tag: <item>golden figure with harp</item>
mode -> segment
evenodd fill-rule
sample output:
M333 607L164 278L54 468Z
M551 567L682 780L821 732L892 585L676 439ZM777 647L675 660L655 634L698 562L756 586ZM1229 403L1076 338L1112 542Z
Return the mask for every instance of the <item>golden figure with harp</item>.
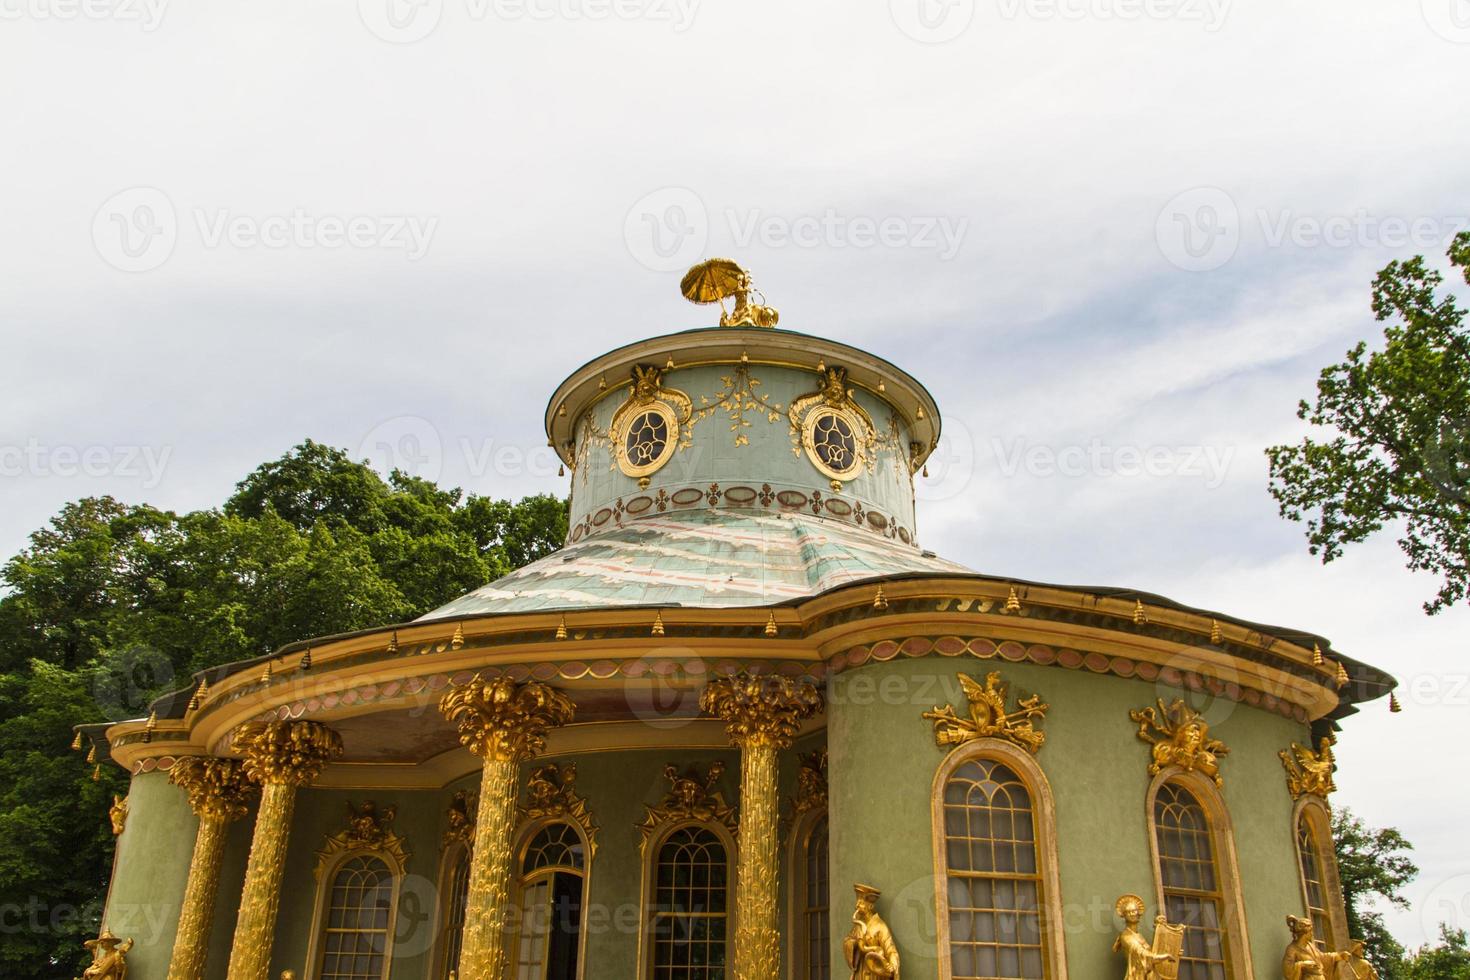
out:
M1140 934L1138 927L1145 909L1144 899L1136 895L1127 894L1117 899L1114 912L1125 921L1125 927L1114 942L1113 950L1126 955L1126 970L1124 980L1177 980L1183 944L1184 925L1171 925L1163 914L1155 917L1155 932L1151 943Z
M732 260L723 258L712 258L693 266L681 280L680 289L685 298L697 304L717 303L721 306L720 327L752 326L774 328L779 320L779 313L771 307L751 302L750 295L754 292L764 303L764 297L754 287L749 273ZM725 310L724 300L734 298L733 310Z

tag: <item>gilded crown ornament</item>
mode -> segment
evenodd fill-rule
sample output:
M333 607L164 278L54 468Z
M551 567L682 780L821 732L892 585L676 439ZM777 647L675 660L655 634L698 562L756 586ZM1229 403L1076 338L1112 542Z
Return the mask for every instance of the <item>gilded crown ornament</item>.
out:
M802 722L822 710L824 701L821 691L812 683L783 676L743 672L739 674L712 679L701 695L701 710L725 721L729 738L737 745L772 745L785 748L799 729Z
M739 829L735 808L727 804L722 794L714 788L725 769L724 762L715 761L701 774L697 766L692 766L682 772L673 763L665 766L664 775L670 784L669 792L657 806L645 806L645 818L637 825L641 838L641 848L645 849L658 828L666 823L684 820L721 823L733 834Z
M754 287L750 274L730 259L712 258L691 267L681 281L680 288L684 297L695 304L719 303L721 310L719 324L723 327L737 327L748 326L774 328L779 320L779 313L771 307L751 302L751 294L761 295ZM733 310L725 310L725 300L734 298Z
M341 738L335 731L317 722L305 721L286 722L278 721L247 726L238 732L233 741L233 748L244 756L244 768L247 775L256 782L263 784L277 783L303 787L314 781L329 762L338 758L344 753Z
M544 748L546 734L550 729L570 723L575 713L573 702L560 691L537 682L517 683L505 675L489 680L477 674L472 680L454 688L441 699L440 710L457 728L461 743L482 758L500 761L520 761L538 754Z
M258 791L247 775L244 764L238 760L199 756L186 756L176 760L169 771L169 780L185 791L191 808L197 816L218 818L228 822L243 818L248 811L249 804Z
M396 805L390 805L380 810L374 801L368 800L359 805L349 801L346 805L347 817L345 830L326 838L323 848L317 852L317 862L313 873L318 879L342 855L360 852L379 852L392 856L400 869L406 867L408 856L404 839L393 831L392 825L396 815Z
M937 706L931 711L923 713L922 717L933 722L936 744L941 747L959 745L978 738L991 737L1005 739L1035 755L1045 742L1045 733L1036 729L1035 725L1043 720L1050 706L1042 702L1039 695L1019 700L1015 711L1006 711L1008 688L998 672L989 672L983 686L973 678L963 673L957 675L968 702L968 718L960 717L951 706Z
M575 792L576 763L559 764L549 763L535 769L528 778L525 800L517 810L521 821L564 819L574 822L581 830L586 843L589 858L596 853L596 833L599 828L590 811L587 801Z
M1336 789L1333 778L1333 771L1335 766L1331 738L1322 737L1317 752L1292 742L1288 750L1282 750L1278 754L1286 771L1288 788L1293 800L1305 795L1314 795L1325 798Z
M1130 711L1129 718L1138 725L1137 738L1153 745L1149 773L1156 776L1168 766L1176 766L1187 771L1197 771L1214 781L1217 786L1223 786L1218 759L1230 751L1221 741L1210 736L1208 723L1181 699L1176 698L1167 708L1161 698L1156 705Z

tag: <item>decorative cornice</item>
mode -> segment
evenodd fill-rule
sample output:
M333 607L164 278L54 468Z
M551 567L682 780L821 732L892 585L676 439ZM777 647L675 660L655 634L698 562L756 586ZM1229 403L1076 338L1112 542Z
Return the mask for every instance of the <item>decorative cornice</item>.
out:
M229 822L245 817L251 800L257 792L257 787L251 783L241 762L231 759L196 756L179 758L168 768L170 781L185 790L192 810L200 818L217 818Z
M485 760L516 762L533 757L543 749L547 730L569 724L574 716L574 704L565 694L538 682L517 683L504 675L491 679L477 675L468 682L453 689L441 699L440 710L450 722L456 725L461 743Z
M1152 745L1149 773L1156 776L1169 766L1176 766L1187 771L1197 771L1214 781L1217 786L1223 786L1218 759L1230 752L1225 744L1209 735L1209 726L1202 715L1177 698L1166 707L1160 698L1156 705L1129 711L1129 718L1138 725L1137 738Z
M820 711L825 703L821 691L813 684L774 674L742 673L738 675L712 678L702 693L700 703L702 711L725 720L732 743L742 747L761 746L788 747L802 721Z
M637 825L641 837L640 850L645 852L650 841L660 828L669 823L687 820L720 823L733 835L739 830L735 808L727 804L722 794L713 788L725 769L723 762L714 761L702 775L695 765L681 773L675 764L665 765L664 776L670 783L670 789L662 802L656 806L645 806L645 819Z
M983 686L964 672L957 675L968 702L968 718L959 717L952 706L936 706L932 711L924 712L922 717L933 722L936 744L941 747L960 745L975 739L993 737L1009 741L1035 755L1045 742L1045 733L1037 730L1034 725L1043 720L1050 706L1042 702L1039 695L1019 700L1015 712L1006 712L1008 685L1002 681L998 671L991 671Z
M1304 795L1315 795L1324 798L1336 790L1333 774L1335 763L1331 738L1323 737L1316 752L1293 742L1288 749L1278 753L1286 773L1288 789L1293 801Z
M249 725L237 732L232 742L233 748L244 756L244 771L251 779L263 785L281 784L299 787L310 785L320 774L327 763L340 757L344 751L341 738L335 731L318 722L298 721Z
M518 807L518 816L523 821L564 819L575 823L581 830L587 846L589 859L595 854L598 825L590 811L586 800L575 792L576 763L560 765L549 763L536 768L528 778L525 801Z
M317 879L341 856L358 852L375 852L390 855L397 863L399 872L405 869L409 854L405 847L404 838L393 832L392 824L396 816L396 805L390 805L380 811L374 801L368 800L358 806L349 801L347 805L347 826L343 831L327 837L323 848L318 851L314 874Z

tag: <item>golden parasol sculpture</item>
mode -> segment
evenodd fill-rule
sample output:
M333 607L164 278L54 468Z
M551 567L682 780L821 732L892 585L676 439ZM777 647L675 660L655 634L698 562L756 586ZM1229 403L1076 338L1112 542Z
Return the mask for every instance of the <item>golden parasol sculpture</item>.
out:
M774 328L779 320L779 312L764 304L764 296L755 289L749 273L732 260L723 258L711 258L690 268L681 281L681 291L685 298L697 304L719 303L721 310L720 327L752 326ZM724 300L734 298L733 310L726 310ZM761 299L761 304L750 302L752 292Z

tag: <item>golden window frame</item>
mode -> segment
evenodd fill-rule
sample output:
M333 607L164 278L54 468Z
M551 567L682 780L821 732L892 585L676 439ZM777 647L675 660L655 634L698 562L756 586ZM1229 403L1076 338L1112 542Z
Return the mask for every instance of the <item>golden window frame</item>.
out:
M677 414L672 406L659 398L623 411L615 420L610 434L614 456L620 471L630 478L643 478L651 475L666 465L678 449L681 432ZM659 415L666 427L666 437L664 447L654 459L645 464L635 464L629 457L627 447L627 436L632 424L649 412Z
M802 425L802 446L811 464L822 474L832 480L844 483L854 480L864 472L863 446L868 429L864 421L848 408L822 404L807 413ZM814 438L815 429L819 421L827 417L839 417L850 429L854 445L852 466L845 470L839 471L826 464L817 453Z
M665 842L675 833L683 829L694 828L711 832L725 848L726 873L726 905L724 915L726 923L726 972L732 969L735 935L735 912L737 853L736 839L724 825L718 822L689 819L670 820L659 828L643 852L640 897L640 929L637 977L641 980L652 980L654 907L658 856Z
M514 887L512 907L524 911L524 890L528 885L554 871L562 871L579 875L582 880L582 901L578 934L577 975L579 979L586 976L587 921L593 860L593 849L583 829L577 822L564 815L553 815L526 821L517 830L517 845L513 851L512 875ZM560 866L539 869L528 876L523 870L530 847L542 830L553 825L562 825L570 828L582 844L583 865L581 869ZM519 931L511 935L506 952L507 970L514 971L516 967L512 961L518 948L519 935Z
M393 948L405 869L394 854L381 848L357 848L341 852L319 875L306 959L306 975L309 980L320 980L325 952L324 939L332 892L338 873L347 862L363 858L373 858L382 862L388 869L392 883L383 954L384 964L383 980L391 978L393 969Z
M1298 879L1301 887L1303 905L1310 917L1311 908L1305 869L1301 862L1302 857L1298 843L1299 829L1305 824L1313 846L1326 906L1325 910L1330 927L1330 934L1315 938L1327 944L1329 949L1346 950L1350 941L1344 900L1331 829L1331 813L1329 805L1319 796L1307 794L1299 798L1293 808L1291 822L1291 845L1298 862Z
M806 945L800 941L805 939L805 917L808 911L806 900L809 885L808 870L808 856L814 832L823 821L828 819L828 809L822 805L801 814L794 823L789 838L788 855L787 936L791 937L790 954L787 958L787 973L791 980L800 980L807 974ZM828 874L829 912L829 931L831 905L830 848L829 844ZM828 822L829 843L830 837L830 820Z
M969 741L950 751L937 768L931 787L931 835L935 893L936 932L941 980L953 978L948 891L947 833L944 818L944 789L954 772L967 762L982 759L994 761L1006 766L1019 778L1030 796L1036 849L1043 973L1046 980L1068 980L1057 840L1055 804L1049 782L1033 755L1008 741L983 736Z
M1200 805L1209 825L1213 855L1221 896L1222 927L1225 934L1226 970L1228 980L1254 980L1237 852L1234 840L1233 822L1222 796L1212 780L1196 770L1187 770L1171 765L1161 770L1150 783L1145 798L1146 825L1155 886L1155 907L1161 914L1165 908L1163 877L1155 808L1159 792L1166 784L1173 783L1188 791Z
M440 862L439 880L437 892L437 915L432 972L430 976L443 980L448 980L448 974L457 968L457 963L449 962L449 936L452 926L451 918L454 904L455 874L462 858L468 861L471 855L471 849L468 842L455 840L443 849ZM472 867L467 865L465 879L466 887ZM461 949L463 937L463 922L460 928Z

